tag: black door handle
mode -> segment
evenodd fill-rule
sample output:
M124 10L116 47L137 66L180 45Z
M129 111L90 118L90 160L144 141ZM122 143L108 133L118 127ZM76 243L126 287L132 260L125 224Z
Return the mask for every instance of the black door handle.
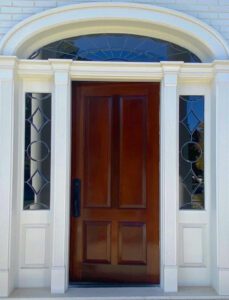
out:
M72 183L72 200L73 198L72 207L72 216L75 217L79 217L80 215L80 208L81 188L81 184L80 179L74 179Z

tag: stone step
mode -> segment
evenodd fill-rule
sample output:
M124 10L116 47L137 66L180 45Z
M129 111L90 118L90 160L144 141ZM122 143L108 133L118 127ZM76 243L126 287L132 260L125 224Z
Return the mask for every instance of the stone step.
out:
M178 293L164 293L160 287L93 287L76 287L72 288L69 288L65 294L51 294L50 289L38 288L23 288L17 289L11 294L10 299L21 300L52 300L56 298L59 300L177 300L221 300L225 299L229 300L229 296L220 296L215 292L213 288L209 287L180 287Z

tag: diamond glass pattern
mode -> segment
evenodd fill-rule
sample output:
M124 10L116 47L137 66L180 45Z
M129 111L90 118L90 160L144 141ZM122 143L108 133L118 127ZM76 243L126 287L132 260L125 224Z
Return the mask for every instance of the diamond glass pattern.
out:
M41 109L42 108L38 107L31 116L31 117L28 118L28 120L38 133L40 133L44 126L50 121L49 119L44 113Z
M201 184L201 179L199 179L193 171L194 170L190 170L189 172L183 180L184 187L186 188L190 195L194 194L197 189Z
M204 197L204 96L179 96L179 117L180 121L179 132L179 143L180 151L179 155L180 191L180 209L197 209L201 210L205 208Z
M142 62L178 61L197 63L201 61L195 54L184 48L167 41L149 37L127 34L96 34L92 35L79 36L61 40L47 45L35 51L29 58L32 59L47 59L51 58L66 59L70 59L84 61L109 61Z
M50 171L51 149L51 94L35 93L37 94L26 93L25 104L25 156L24 179L24 209L28 210L49 209L50 205Z
M185 127L186 127L190 134L192 134L196 128L197 128L200 123L200 121L193 111L190 111L186 117L185 115L185 118L180 122L183 123Z
M49 182L43 174L38 170L36 170L34 174L30 177L30 179L25 182L29 185L29 186L34 192L36 195L40 195L39 194L43 189Z

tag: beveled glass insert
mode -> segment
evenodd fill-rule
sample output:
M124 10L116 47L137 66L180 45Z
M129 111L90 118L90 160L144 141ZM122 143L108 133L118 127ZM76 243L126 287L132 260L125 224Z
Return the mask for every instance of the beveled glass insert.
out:
M112 61L135 62L149 62L172 61L180 61L197 63L202 61L192 52L182 47L167 41L149 37L127 34L95 34L91 35L79 36L61 40L44 46L33 53L29 58L32 59L47 59L51 58L60 59L71 59L79 61Z
M26 93L25 100L25 150L24 181L24 210L31 210L50 209L50 175L51 153L51 94L47 93Z
M180 96L179 99L179 167L179 176L180 186L179 190L180 204L180 209L197 209L201 210L205 208L204 197L204 96Z

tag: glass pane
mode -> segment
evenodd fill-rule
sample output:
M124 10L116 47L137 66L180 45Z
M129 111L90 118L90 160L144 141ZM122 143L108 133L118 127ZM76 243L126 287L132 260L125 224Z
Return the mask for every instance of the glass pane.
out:
M197 62L202 62L195 54L184 48L167 41L148 37L125 34L99 34L97 35L90 35L75 37L58 41L43 47L34 52L29 58L32 59L47 59L51 58L66 59L70 59L84 61L114 61L137 62L149 62L172 61Z
M51 94L33 93L26 93L25 102L25 154L24 177L24 209L28 210L49 209L50 207L50 174L51 152Z
M180 96L179 101L179 151L179 172L180 190L179 188L180 196L180 209L204 209L205 205L204 200L204 96Z

